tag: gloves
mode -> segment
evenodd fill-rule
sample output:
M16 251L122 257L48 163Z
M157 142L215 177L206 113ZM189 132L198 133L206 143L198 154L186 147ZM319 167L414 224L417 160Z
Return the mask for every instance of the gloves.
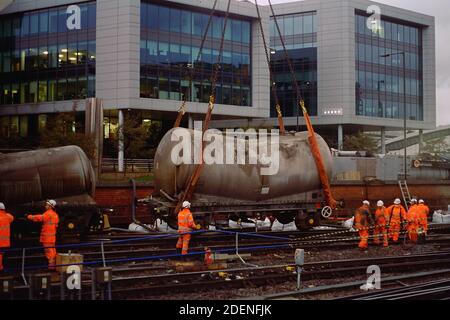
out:
M196 230L200 230L201 229L201 225L197 224L196 226Z

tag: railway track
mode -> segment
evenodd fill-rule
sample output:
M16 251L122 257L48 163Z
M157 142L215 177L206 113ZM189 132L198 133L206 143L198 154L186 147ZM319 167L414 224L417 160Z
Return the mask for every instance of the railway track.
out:
M85 264L100 264L104 262L110 264L125 264L131 260L135 259L139 262L173 258L176 253L174 247L178 235L168 234L158 234L156 235L139 236L117 239L112 238L96 239L103 241L89 242L90 246L83 247L86 243L75 244L57 250L61 252L68 252L83 254ZM353 248L359 239L356 233L348 230L336 229L332 230L321 230L317 232L302 233L297 231L280 233L239 233L239 252L251 252L253 256L259 256L271 253L281 253L290 252L296 248L302 248L306 250L341 250ZM221 253L233 253L236 249L236 232L221 233L209 232L204 234L193 235L190 251L193 256L203 256L205 246L210 248L212 252ZM436 244L444 248L450 245L450 238L447 234L450 226L444 225L435 228L427 239L427 244ZM25 270L35 270L39 267L46 268L43 255L40 247L26 253ZM23 263L22 250L7 253L6 258L7 265L14 271L19 271Z
M331 300L355 300L359 298L371 297L375 300L390 299L389 294L395 292L395 290L404 291L414 291L414 285L405 285L405 282L412 281L418 281L422 279L441 277L450 277L450 269L446 268L445 269L417 272L391 276L382 278L383 287L396 287L394 288L383 291L386 295L377 291L373 293L369 293L349 295L344 295L343 297L331 298ZM366 280L362 281L355 281L349 282L303 289L302 290L285 292L249 298L252 300L289 300L310 299L315 296L318 297L331 293L335 294L344 291L358 291L362 285L366 285ZM408 299L412 298L405 294L402 299ZM425 298L432 299L432 294ZM403 290L398 288L399 284L403 287ZM439 282L434 281L430 284L432 285ZM417 288L421 288L420 284ZM445 282L449 281L447 278Z
M250 288L265 285L274 285L287 282L295 283L296 276L295 267L291 264L274 265L217 270L206 270L182 273L170 272L162 267L149 266L145 267L118 267L113 270L112 293L115 299L155 297L172 293L186 293L212 289L223 290L237 288ZM307 263L302 274L302 281L325 279L345 279L357 275L365 275L367 267L374 264L378 264L384 273L416 272L420 270L430 273L430 270L439 270L434 272L450 273L447 268L450 263L450 251L443 251L434 253L393 257L380 257L367 259L352 259ZM309 292L305 291L262 297L262 299L292 298ZM24 297L27 292L27 286L18 286L16 292L15 297ZM83 274L83 287L91 286L89 270ZM53 291L58 292L59 284L53 284ZM58 294L54 294L53 299L59 299ZM160 272L156 274L144 274L150 272ZM89 294L85 292L84 298L88 298Z
M266 285L274 285L290 281L295 282L297 275L293 264L282 265L253 268L212 271L204 271L182 274L175 274L137 277L140 285L136 285L136 276L120 276L114 280L114 294L124 297L129 297L135 295L149 295L166 294L172 292L189 292L213 288L222 290L233 288L242 288ZM409 270L425 270L448 267L450 260L450 252L442 252L442 253L401 257L378 258L368 259L356 259L309 263L305 264L302 276L303 281L323 279L345 278L351 276L365 274L368 266L374 264L379 265L384 272L403 272ZM127 274L130 270L121 270Z
M96 247L68 248L66 250L83 255L85 264L100 264L104 262L109 265L126 264L134 259L138 262L149 262L173 258L176 259L176 253L174 246L177 238L166 238L163 243L155 243L149 241L115 244L103 243L103 254L100 249L100 241ZM287 252L291 252L297 248L308 250L341 250L354 248L359 239L357 235L343 237L342 230L334 233L329 233L326 238L322 238L313 236L286 240L274 237L269 238L242 238L239 243L239 253L250 253L255 257L266 255L270 253L275 253L283 254ZM225 253L232 254L237 250L234 236L228 236L210 241L206 239L193 241L190 250L192 259L198 259L203 258L204 248L208 247L214 253ZM26 270L35 270L40 266L45 268L45 260L40 249L26 255ZM18 251L14 254L7 255L7 265L13 270L19 271L23 262L22 252ZM434 234L427 237L427 243L445 247L450 244L450 237L446 235Z
M335 300L362 300L366 301L375 300L421 300L425 299L432 300L450 300L450 279L446 279L442 280L434 281L418 284L405 285L402 287L362 294L358 294L334 299Z

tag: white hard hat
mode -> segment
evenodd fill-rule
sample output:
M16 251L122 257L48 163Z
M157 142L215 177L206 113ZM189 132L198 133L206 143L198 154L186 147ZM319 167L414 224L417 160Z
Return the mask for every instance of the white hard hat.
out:
M424 200L420 199L419 202L421 204L425 203L424 202Z
M364 203L362 204L370 206L370 202L366 200L362 202Z
M412 200L411 198L411 203L417 203L417 199L413 198Z
M0 202L0 210L6 210L4 203Z
M46 203L47 204L54 208L56 207L56 201L54 200L47 200Z
M394 204L398 205L401 204L401 200L397 198L396 200L395 198Z
M191 203L187 201L184 201L182 205L183 208L190 208L191 207Z
M384 206L384 202L380 200L380 201L377 202L377 206L380 207Z

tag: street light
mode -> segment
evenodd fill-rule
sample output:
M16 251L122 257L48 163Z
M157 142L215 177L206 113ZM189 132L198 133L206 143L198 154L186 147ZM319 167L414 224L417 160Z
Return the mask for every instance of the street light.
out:
M407 120L406 113L407 115L406 104L406 75L405 56L405 52L397 52L395 53L385 54L380 56L380 57L385 58L398 55L402 55L403 75L403 95L404 109L403 107L404 113L404 180L407 181Z
M384 117L384 114L383 105L381 101L381 84L385 84L385 82L384 80L380 80L379 82L378 80L378 88L377 86L378 92L378 116L380 117Z

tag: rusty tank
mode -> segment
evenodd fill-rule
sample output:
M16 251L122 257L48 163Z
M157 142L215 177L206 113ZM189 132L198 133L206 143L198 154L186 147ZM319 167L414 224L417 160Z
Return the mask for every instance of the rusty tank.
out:
M85 153L77 145L57 148L39 150L8 154L0 154L0 199L9 206L29 203L43 201L50 198L55 199L70 199L94 197L95 188L95 175L91 164Z
M225 199L235 199L252 202L258 202L277 199L295 198L295 196L309 191L322 189L315 162L309 146L307 131L302 133L290 134L279 137L279 169L276 174L264 176L260 174L261 165L241 164L222 164L205 165L195 191L193 202L200 195L207 195ZM155 155L155 194L162 194L173 197L183 191L190 176L196 165L188 164L175 165L171 159L171 153L178 141L171 141L172 133L177 129L171 129L161 141ZM317 134L317 138L327 173L330 177L332 173L332 156L328 144ZM247 145L246 151L246 159L248 159L249 150ZM194 130L189 130L190 136L194 137ZM237 139L246 139L242 137Z
M44 203L46 199L55 199L57 203L56 211L60 217L58 236L65 234L83 234L94 228L98 229L101 222L101 212L93 199L96 185L95 176L91 163L84 152L76 145L56 148L7 154L0 154L0 201L5 203L7 210L17 217L13 227L13 233L15 238L19 239L26 236L38 235L40 227L36 224L32 224L23 219L24 215L31 213L44 213Z

